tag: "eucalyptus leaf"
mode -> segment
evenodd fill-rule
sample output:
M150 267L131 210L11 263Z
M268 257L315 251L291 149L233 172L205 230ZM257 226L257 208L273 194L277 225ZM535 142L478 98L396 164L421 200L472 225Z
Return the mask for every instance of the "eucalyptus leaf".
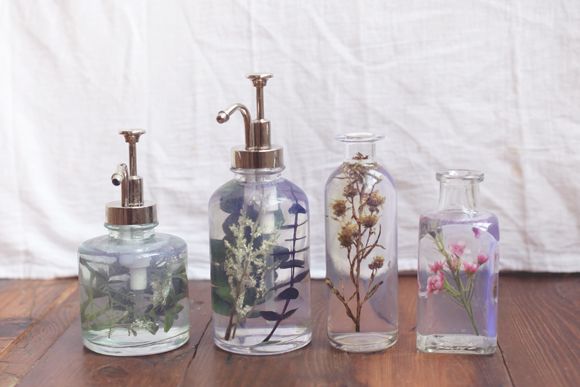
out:
M294 268L304 268L305 262L304 260L292 260L284 262L279 266L281 269Z
M299 292L296 288L290 287L284 290L276 296L276 300L288 300L297 299L299 296Z

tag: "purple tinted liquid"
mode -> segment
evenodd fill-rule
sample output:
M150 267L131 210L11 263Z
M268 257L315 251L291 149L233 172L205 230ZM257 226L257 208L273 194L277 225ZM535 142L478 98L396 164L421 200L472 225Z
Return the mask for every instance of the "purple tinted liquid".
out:
M497 218L491 214L478 214L470 215L463 212L444 211L433 215L422 216L420 222L418 279L419 285L417 334L419 349L431 352L456 352L493 353L491 347L495 348L495 340L497 333L498 260L499 254L499 230ZM463 262L476 264L478 255L483 254L488 257L487 262L479 267L474 276L474 287L471 305L473 312L473 324L465 308L457 304L449 294L443 290L436 294L427 292L428 278L433 275L429 266L437 261L446 261L437 248L431 234L441 232L444 240L445 247L449 252L449 246L454 243L466 243L465 253L461 256ZM445 265L445 279L451 285L457 288L457 283ZM467 283L468 276L462 268L460 275L461 283ZM421 348L420 340L424 346L426 341L430 344L430 348ZM473 228L479 229L479 234L474 233ZM473 327L474 322L478 332ZM478 347L489 347L483 349Z

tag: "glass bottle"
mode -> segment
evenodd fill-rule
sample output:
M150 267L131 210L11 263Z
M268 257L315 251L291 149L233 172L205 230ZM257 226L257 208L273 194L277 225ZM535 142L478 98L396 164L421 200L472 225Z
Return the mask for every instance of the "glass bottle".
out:
M185 241L173 235L154 233L157 225L156 204L142 200L142 179L136 173L136 144L144 131L134 130L120 132L129 144L130 154L130 168L121 163L112 177L113 183L122 187L122 200L107 204L107 220L105 224L109 234L90 239L78 248L79 260L80 308L83 343L88 349L105 355L122 356L146 355L170 351L185 344L189 338L189 310L187 273L187 247Z
M439 210L420 216L418 276L417 348L424 352L436 352L478 354L493 354L497 346L497 317L499 250L499 232L498 219L494 214L478 208L479 184L485 176L480 171L460 170L447 170L435 174L440 184Z
M332 347L349 352L371 352L383 350L395 344L398 336L398 319L397 300L398 280L397 257L397 197L394 181L387 171L375 160L375 143L384 137L369 133L352 133L336 138L346 144L346 159L330 176L326 184L325 198L326 220L326 283L329 289L329 299L327 333Z
M244 117L247 146L233 149L232 168L235 178L222 186L214 193L209 202L209 221L214 342L218 347L233 353L252 355L269 355L287 352L306 346L311 341L309 247L309 212L307 196L299 187L282 177L281 173L284 169L282 148L270 144L270 124L263 116L263 89L271 74L257 74L249 76L257 90L258 119L252 121L248 109L239 103L218 114L218 123L226 122L235 111L239 110Z

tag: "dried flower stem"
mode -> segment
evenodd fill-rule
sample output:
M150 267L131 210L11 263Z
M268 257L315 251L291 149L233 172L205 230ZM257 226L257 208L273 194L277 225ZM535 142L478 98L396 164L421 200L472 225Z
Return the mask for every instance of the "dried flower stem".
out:
M354 287L354 292L347 298L344 293L337 289L330 279L326 278L326 283L332 292L344 306L346 314L355 323L355 332L360 332L361 319L363 306L376 292L383 281L374 283L378 270L383 266L384 258L376 255L368 267L372 270L367 290L363 296L360 280L362 262L377 248L386 249L379 243L382 232L379 213L386 199L375 190L376 186L381 180L368 173L374 165L359 162L368 158L359 153L353 158L355 162L343 164L343 174L337 179L343 179L347 182L343 192L344 199L337 199L331 204L335 220L341 222L341 228L338 234L337 238L341 246L346 249L349 266L349 274L350 280ZM365 191L366 181L370 178L376 179L369 191ZM354 298L356 305L349 305Z

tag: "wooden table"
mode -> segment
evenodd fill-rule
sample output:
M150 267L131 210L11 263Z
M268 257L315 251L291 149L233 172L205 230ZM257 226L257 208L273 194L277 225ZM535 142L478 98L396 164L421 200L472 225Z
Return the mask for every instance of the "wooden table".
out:
M349 354L332 349L325 338L326 308L326 289L321 281L312 282L314 330L313 343L306 348L284 355L267 357L247 357L232 355L215 348L212 341L209 283L205 281L190 281L192 330L190 342L180 349L164 354L145 357L120 358L97 355L83 348L80 337L78 292L76 279L42 281L34 280L0 280L0 387L19 384L25 386L175 386L415 386L579 386L580 275L552 275L512 274L500 276L500 295L499 351L492 356L429 355L415 352L415 336L416 280L414 276L402 276L400 283L400 340L393 348L378 354Z

